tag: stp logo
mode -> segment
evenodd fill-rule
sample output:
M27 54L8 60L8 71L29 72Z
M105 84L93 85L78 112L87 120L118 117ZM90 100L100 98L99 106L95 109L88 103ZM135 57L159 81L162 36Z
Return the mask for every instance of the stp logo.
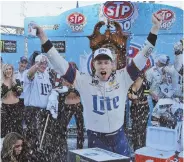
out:
M169 29L171 27L175 20L175 13L170 10L166 9L162 9L158 11L157 10L157 14L160 14L162 18L161 30L162 29Z
M169 21L173 19L174 18L174 14L171 10L163 9L158 11L157 10L157 14L160 14L162 17L164 22L165 21Z
M68 23L72 24L77 25L83 24L85 22L85 18L83 14L79 13L75 12L77 13L73 13L69 15L67 21L68 19Z
M67 18L68 25L69 25L72 30L72 31L76 32L80 32L82 31L84 26L85 26L86 20L85 16L83 14L75 12L75 13L70 14Z
M107 2L104 4L103 11L104 14L107 18L115 20L124 20L131 19L129 18L133 15L134 11L134 7L132 3L127 1L120 1L116 2L116 1L114 2L110 1L112 2Z

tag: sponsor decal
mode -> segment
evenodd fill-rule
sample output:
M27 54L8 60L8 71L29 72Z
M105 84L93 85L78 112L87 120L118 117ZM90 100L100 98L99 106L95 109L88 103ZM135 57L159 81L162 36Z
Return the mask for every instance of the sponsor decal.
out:
M17 41L11 40L0 40L0 52L3 53L16 53L17 51Z
M61 24L56 24L52 25L40 25L40 27L41 27L45 30L58 30L60 25Z
M108 18L112 20L128 20L132 16L134 12L134 8L133 4L127 1L122 2L118 1L120 2L106 2L104 5L103 9L104 15Z
M92 94L93 100L93 112L99 115L104 115L104 114L108 112L106 111L113 111L114 109L118 109L119 107L119 96L116 96L112 98L108 97L93 95Z
M110 84L112 82L109 82L109 86L110 87L106 89L106 92L110 92L116 89L119 89L119 83L116 83Z
M161 28L162 30L166 30L170 29L175 21L175 13L172 11L168 9L160 9L162 10L158 10L157 13L158 15L159 13L162 17L162 21Z
M131 2L127 1L107 1L102 7L100 15L99 13L100 21L105 21L106 23L107 19L108 19L119 22L123 30L123 31L127 31L131 28L132 24L135 20L137 18L138 12L136 7Z
M127 55L129 58L133 58L138 54L141 49L141 45L136 43L132 43L134 42L130 43L130 45L129 50ZM149 47L151 48L148 50L150 52L147 52L149 56L148 55L148 59L146 63L145 68L149 68L153 66L154 64L154 60L152 56L153 55L149 55L152 53L153 49L150 49L153 47Z
M86 24L86 18L83 14L76 12L75 13L71 13L67 18L67 22L70 27L71 28L73 32L79 32L83 31L83 29Z
M153 47L149 47L149 48L145 54L144 56L148 58L151 54L153 50Z

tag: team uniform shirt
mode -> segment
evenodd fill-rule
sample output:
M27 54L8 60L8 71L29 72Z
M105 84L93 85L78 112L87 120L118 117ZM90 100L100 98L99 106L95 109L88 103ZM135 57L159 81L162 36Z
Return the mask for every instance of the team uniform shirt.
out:
M48 53L47 56L49 60L53 66L54 70L61 75L68 81L74 84L75 87L79 92L81 96L84 109L84 118L86 129L94 131L104 133L110 133L115 131L122 127L124 121L125 103L128 90L130 86L133 82L133 80L137 79L138 75L140 71L139 69L144 67L148 56L154 47L148 40L138 55L138 57L134 58L130 64L126 68L119 70L117 70L115 74L110 77L108 81L104 82L99 80L97 76L95 77L89 76L91 75L81 73L75 69L73 69L71 65L59 55L56 49L52 45L49 40L45 44L45 49L44 50Z
M169 65L163 68L165 69L154 66L146 72L146 78L151 85L150 86L150 92L154 93L156 95L160 98L168 97L172 97L175 94L180 94L181 92L180 84L178 84L179 78L179 74L178 76L177 72L174 67ZM162 72L165 71L165 73Z
M166 73L168 80L172 80L171 81L171 83L173 94L174 95L178 97L184 96L183 95L183 89L182 91L183 87L183 78L177 71L177 69L175 69L174 65L169 65L171 66L166 66L164 69ZM168 97L170 97L169 95ZM169 78L170 76L170 79Z
M19 79L21 83L21 84L23 88L24 80L24 76L27 72L27 70L25 70L21 73L19 70L14 73L16 79ZM19 98L24 98L24 94L23 91Z
M151 68L145 73L147 81L151 84L150 87L150 92L154 93L155 94L161 98L162 96L161 91L160 93L160 89L159 87L162 82L162 80L163 74L161 69L155 66L154 66Z
M33 79L32 80L28 79L27 75L28 71L27 72L25 76L24 74L24 102L25 106L31 106L43 108L46 108L48 103L48 99L52 89L52 85L51 85L48 72L47 73L46 69L44 73L36 72Z

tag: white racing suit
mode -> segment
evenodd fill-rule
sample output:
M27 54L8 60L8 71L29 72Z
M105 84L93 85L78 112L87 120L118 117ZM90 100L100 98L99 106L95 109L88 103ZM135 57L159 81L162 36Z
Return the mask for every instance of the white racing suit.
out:
M86 129L91 131L96 132L97 136L99 133L101 138L103 134L112 134L111 136L117 134L122 127L124 122L125 104L127 93L130 86L133 82L138 77L139 73L144 67L147 59L151 53L154 47L156 40L157 36L150 33L146 42L144 46L140 52L125 69L118 70L110 76L109 80L105 82L99 80L97 76L92 77L91 75L81 73L77 70L72 68L72 66L58 54L57 50L54 47L49 40L44 44L42 46L44 50L47 54L49 60L53 66L54 70L64 78L75 86L75 87L79 92L81 96L84 109L84 118ZM118 142L124 149L119 148L120 151L114 150L110 150L124 155L128 155L125 150L127 150L127 144L125 144ZM105 145L108 145L108 142L104 141ZM89 141L89 135L88 137L88 143Z

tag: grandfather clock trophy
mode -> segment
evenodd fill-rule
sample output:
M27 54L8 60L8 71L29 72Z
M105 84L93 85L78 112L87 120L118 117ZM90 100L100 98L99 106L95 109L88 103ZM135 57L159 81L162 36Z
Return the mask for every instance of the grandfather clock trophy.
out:
M105 26L105 22L101 21L96 24L94 28L93 34L89 36L88 37L90 41L90 49L91 47L93 54L95 50L99 48L109 48L112 52L114 56L116 65L116 69L121 69L126 66L126 45L128 37L128 35L123 32L122 33L122 29L119 23L114 21L109 21L108 19L107 28L104 34L102 34L100 33L100 29L104 24ZM111 32L110 29L111 25L115 27L115 32ZM91 70L94 72L94 69Z

